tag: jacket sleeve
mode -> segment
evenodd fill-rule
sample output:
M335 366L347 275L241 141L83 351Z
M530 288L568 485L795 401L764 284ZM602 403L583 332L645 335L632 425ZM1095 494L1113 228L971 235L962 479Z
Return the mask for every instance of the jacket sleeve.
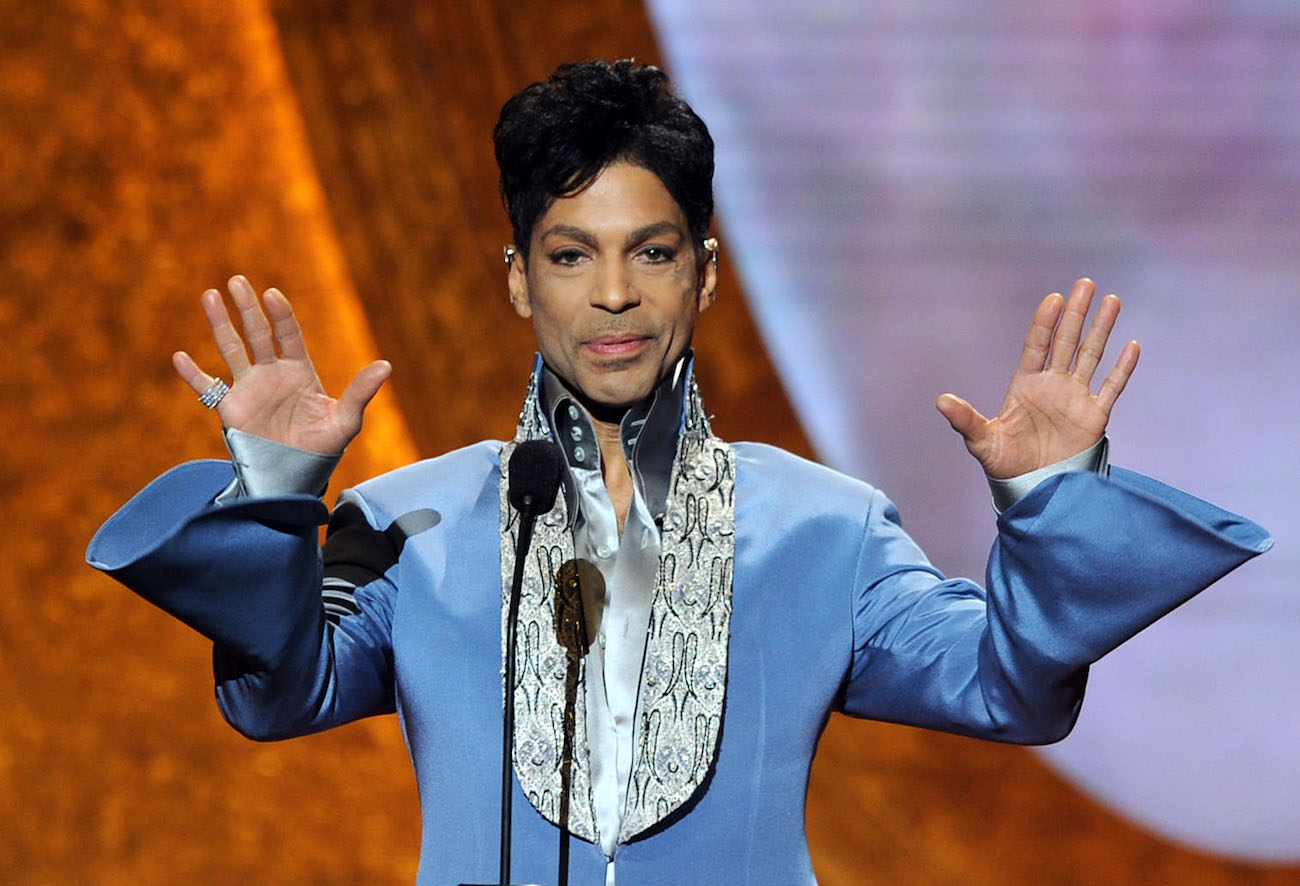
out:
M391 617L397 588L391 579L398 558L383 533L372 528L364 501L354 493L345 493L332 519L321 501L308 494L242 499L220 506L212 502L234 477L229 462L205 461L184 464L162 475L131 500L101 528L91 541L86 560L213 641L217 699L225 719L245 735L262 740L293 737L394 709L391 644ZM319 526L330 520L324 557L319 542Z
M903 531L892 503L875 492L858 567L854 613L854 651L842 707L849 714L1017 743L1050 743L1067 735L1079 714L1089 664L1250 558L1270 548L1273 540L1256 524L1144 476L1113 467L1109 478L1086 472L1063 473L1044 482L1001 515L986 574L987 591L966 579L944 579Z

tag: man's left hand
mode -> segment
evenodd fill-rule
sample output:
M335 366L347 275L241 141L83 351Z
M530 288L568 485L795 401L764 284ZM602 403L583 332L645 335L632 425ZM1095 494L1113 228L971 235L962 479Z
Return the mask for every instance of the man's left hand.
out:
M1001 409L991 420L982 415L964 399L949 393L941 395L935 404L991 478L1006 479L1061 461L1094 445L1104 434L1112 408L1139 360L1140 348L1136 341L1129 341L1095 396L1089 388L1121 306L1115 294L1104 296L1084 339L1080 339L1095 289L1093 281L1083 278L1075 282L1067 301L1058 293L1049 294L1038 307Z

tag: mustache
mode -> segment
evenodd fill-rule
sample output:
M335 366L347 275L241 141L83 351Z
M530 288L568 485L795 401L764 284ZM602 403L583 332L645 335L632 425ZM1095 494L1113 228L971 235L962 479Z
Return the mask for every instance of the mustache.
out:
M581 336L582 341L610 340L642 338L653 338L656 333L637 326L632 326L625 323L604 323L594 328L584 331Z

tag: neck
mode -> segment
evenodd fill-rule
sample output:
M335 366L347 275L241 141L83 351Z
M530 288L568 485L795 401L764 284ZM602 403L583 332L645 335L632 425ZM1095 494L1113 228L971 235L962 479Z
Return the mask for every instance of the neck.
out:
M541 412L552 425L552 430L566 436L561 442L562 447L570 448L566 427L570 419L559 412L561 399L566 395L576 400L584 411L600 453L602 480L615 512L620 533L624 525L636 493L631 467L623 446L623 425L632 411L637 425L629 430L636 435L638 475L645 484L646 503L655 518L662 514L673 463L677 452L677 433L682 419L683 393L674 386L676 382L686 377L686 363L678 363L672 375L674 385L663 379L646 399L635 404L615 406L594 402L568 384L546 365L542 363Z
M625 457L622 445L620 420L609 421L592 414L593 429L600 449L603 479L615 511L621 534L633 496L634 490L630 469Z

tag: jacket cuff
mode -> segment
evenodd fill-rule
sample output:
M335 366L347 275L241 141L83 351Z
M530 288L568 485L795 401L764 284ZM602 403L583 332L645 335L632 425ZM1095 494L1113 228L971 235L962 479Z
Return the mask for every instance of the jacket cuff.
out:
M87 562L258 668L273 668L290 644L291 636L320 604L308 605L307 596L320 597L318 526L328 521L328 509L313 495L297 495L241 500L224 506L213 504L215 496L232 481L233 469L226 461L200 461L184 464L157 478L112 516L93 537L87 551Z

